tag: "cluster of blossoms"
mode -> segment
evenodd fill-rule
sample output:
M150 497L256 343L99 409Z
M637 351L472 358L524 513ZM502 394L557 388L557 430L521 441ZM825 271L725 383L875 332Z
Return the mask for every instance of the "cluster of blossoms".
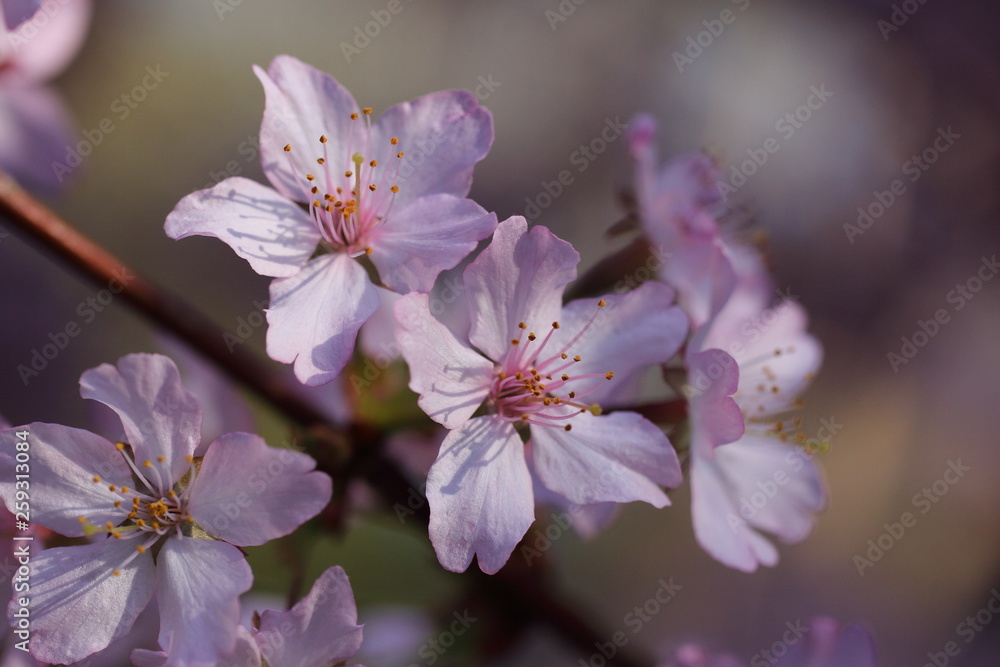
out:
M637 236L667 259L657 277L633 289L563 301L581 257L569 243L517 216L501 221L468 198L474 166L485 157L493 141L492 117L468 91L437 92L391 108L374 120L335 79L289 56L278 56L266 71L254 68L267 96L260 136L262 165L270 186L235 177L181 199L164 224L171 239L207 234L225 242L259 274L271 277L266 347L272 360L292 365L299 382L313 387L336 380L353 358L359 331L376 315L390 319L418 406L446 432L426 478L430 540L443 568L462 573L474 562L489 575L502 569L535 520L536 503L554 503L587 508L603 526L617 505L640 500L661 509L671 503L665 490L690 480L695 535L706 552L729 567L747 571L778 562L778 552L764 532L790 543L805 539L826 499L822 480L795 419L789 419L823 355L799 304L779 298L758 249L725 225L716 165L698 152L659 165L653 121L635 118L628 137L636 168ZM357 651L362 637L344 570L329 568L306 597L287 612L265 611L252 630L240 625L240 598L253 581L242 550L288 534L323 510L331 498L331 481L305 453L270 447L255 434L229 433L202 445L202 410L166 356L132 355L82 374L82 396L108 405L120 418L125 438L115 443L83 430L39 422L0 431L0 497L15 506L14 444L22 431L32 434L33 521L78 543L46 549L33 560L33 657L66 664L92 656L125 637L154 597L159 611L158 650L133 650L133 663L143 666L260 665L318 667L340 664ZM462 272L458 296L443 310L430 296L441 273L457 266L488 240ZM687 646L670 665L731 664ZM639 403L654 380L669 417ZM787 664L864 664L805 661Z

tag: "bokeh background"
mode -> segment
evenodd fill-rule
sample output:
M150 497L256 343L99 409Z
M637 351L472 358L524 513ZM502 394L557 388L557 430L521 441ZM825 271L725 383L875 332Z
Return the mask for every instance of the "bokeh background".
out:
M831 501L808 542L783 548L779 566L748 575L728 570L700 551L692 536L687 488L675 491L670 509L628 506L618 522L592 542L567 534L548 551L560 588L609 635L625 628L625 616L671 576L684 590L630 641L650 654L696 639L749 660L781 638L787 623L821 614L868 623L876 638L882 665L924 665L951 640L961 648L952 665L995 665L1000 658L1000 618L993 617L967 641L958 624L984 607L1000 583L1000 386L1000 279L989 280L959 309L952 290L970 280L1000 248L997 187L1000 175L1000 14L991 3L856 0L852 2L522 0L509 2L408 0L374 36L356 39L388 1L237 0L152 2L98 1L82 53L54 83L83 133L111 117L115 124L49 204L143 275L185 297L231 332L266 298L268 284L221 243L211 239L168 240L161 223L179 199L232 173L263 181L255 149L264 95L250 67L287 52L332 74L376 112L432 90L475 89L495 117L496 141L477 171L472 196L501 218L524 213L562 169L572 171L574 181L533 219L576 245L588 267L617 245L603 231L623 214L616 194L630 183L631 165L621 136L582 170L573 155L612 122L645 110L660 120L663 155L703 146L717 154L729 177L772 136L779 147L727 200L767 236L779 284L800 297L826 350L826 361L801 414L808 434L828 418L841 426L822 458ZM82 320L76 308L97 290L13 232L0 237L0 336L0 411L15 424L38 420L86 426L88 417L76 385L81 371L131 352L157 350L152 327L116 300L26 387L15 369L69 322ZM310 556L311 573L337 562L347 568L365 621L388 604L449 614L459 583L436 564L426 534L384 512L359 516L343 539L330 539ZM578 665L582 659L543 631L530 634L503 664ZM856 561L907 510L918 522L861 576ZM913 358L893 369L888 357L942 308L950 318ZM913 499L957 461L971 469L923 514ZM860 235L845 230L899 178L906 188ZM168 75L121 119L114 101L140 84L150 66ZM956 137L914 181L906 163L950 131ZM813 86L833 93L790 132L780 120L807 102ZM257 569L259 588L279 592L287 579L279 564ZM260 427L277 441L286 431L273 414L260 411ZM441 630L417 624L414 648ZM263 353L264 326L245 343ZM458 649L437 664L470 664ZM414 651L398 664L428 664ZM281 558L267 553L253 556L266 565Z

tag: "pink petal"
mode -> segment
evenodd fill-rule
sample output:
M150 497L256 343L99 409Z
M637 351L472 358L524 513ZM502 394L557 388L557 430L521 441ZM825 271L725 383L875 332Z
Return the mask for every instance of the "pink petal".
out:
M61 0L57 3L50 3L41 10L45 17L38 16L31 20L30 25L23 25L7 34L0 30L0 61L6 68L2 76L37 82L47 81L65 69L79 51L85 39L89 25L92 8L91 0Z
M424 196L435 194L448 194L463 198L471 187L473 166L485 157L493 141L493 124L490 112L479 106L475 96L467 91L443 91L426 95L388 109L373 125L371 144L380 163L387 165L397 162L396 153L403 150L404 154L395 182L401 190L396 196L396 205L407 203ZM399 138L399 144L394 146L389 143L392 137Z
M255 638L263 658L275 667L324 667L345 662L359 650L362 640L362 627L357 624L357 611L349 581L343 569L339 567L330 567L318 578L307 596L294 605L291 610L284 612L268 610L261 615L260 629Z
M678 301L691 318L692 328L698 328L708 322L722 309L736 286L736 277L726 250L718 238L710 237L695 237L686 239L672 247L668 245L660 245L664 252L671 254L661 270L661 278L678 290Z
M737 389L740 373L737 363L729 354L717 349L687 354L688 383L684 388L689 404L689 414L692 427L691 448L693 453L704 458L710 458L714 449L720 445L734 441L742 436L745 430L745 418L739 406L731 396Z
M327 150L330 156L340 156L345 161L350 158L349 144L352 131L358 132L352 124L366 122L360 119L352 122L349 115L361 111L351 94L331 76L287 55L279 55L273 59L266 73L255 65L254 71L264 88L266 100L260 135L261 155L264 172L276 189L288 198L302 202L308 201L302 185L305 175L317 169L315 160L323 155L320 136L328 137ZM354 145L353 151L365 150L363 146ZM347 163L336 167L338 171L347 167ZM283 150L286 145L291 145L291 152Z
M432 316L429 307L429 297L425 294L411 294L400 298L395 307L398 328L397 337L403 356L410 368L410 389L419 394L418 404L431 418L448 428L455 428L470 418L487 396L495 372L492 363L455 338L447 328Z
M472 200L446 195L434 195L421 198L401 208L398 201L385 223L377 228L367 237L367 242L373 249L370 258L377 268L382 281L387 287L400 293L415 291L429 292L441 271L453 267L475 249L478 242L492 234L497 225L495 213L488 213Z
M531 480L520 439L512 425L494 417L480 417L468 421L450 433L442 444L439 456L429 472L426 489L431 512L429 534L440 562L447 570L465 572L476 554L483 573L494 574L504 565L534 519L534 506Z
M234 650L230 653L220 658L216 667L261 667L261 658L259 649L249 629L239 624L236 628L236 642ZM163 667L167 664L168 656L166 652L140 649L135 649L130 653L130 658L134 667Z
M164 493L187 472L190 466L188 460L200 442L202 415L197 399L183 387L175 364L166 356L150 354L132 354L121 358L116 366L105 364L85 372L80 379L82 398L96 400L113 409L119 416L135 456L137 466L149 461L151 466L144 469L148 480Z
M359 348L364 355L377 361L381 359L390 361L399 357L400 353L399 347L396 341L396 323L394 313L394 304L402 297L399 293L377 287L379 299L379 306L377 310L366 322L359 333L358 342Z
M3 20L8 30L13 30L26 20L32 17L41 5L41 0L2 0L0 4L3 14Z
M617 412L600 416L583 413L565 422L573 428L568 432L561 426L531 426L532 459L539 478L545 486L575 503L586 505L605 501L618 502L645 501L657 507L667 506L670 501L659 486L677 486L683 480L678 459L668 439L658 427L636 413Z
M258 436L245 433L229 433L210 444L192 488L188 505L189 514L212 536L240 546L256 546L290 533L322 510L330 500L332 482L327 474L315 471L315 461L307 455L292 450L270 447Z
M236 629L240 619L239 596L251 588L252 573L243 555L236 547L221 541L172 536L166 540L157 558L156 584L161 620L159 643L169 657L165 667L214 667L219 657L234 650L237 636Z
M154 591L154 568L152 554L135 555L135 540L106 539L101 542L79 546L52 548L33 554L31 559L30 604L31 654L39 660L54 663L73 663L105 648L111 642L129 632L139 614L148 603ZM8 609L8 617L20 607L16 597Z
M15 508L17 460L16 443L23 442L15 433L28 431L30 478L30 521L69 537L79 537L85 534L78 517L84 517L97 526L109 521L116 525L124 520L124 511L114 509L113 504L121 496L108 490L109 485L132 486L131 472L122 456L108 440L87 431L58 425L37 423L0 431L0 493L8 507ZM101 479L99 483L92 482L95 475Z
M77 141L73 119L62 98L51 87L7 82L0 90L0 167L16 178L22 186L48 193L57 193L64 185L68 185L74 168L67 166L67 147Z
M579 255L570 244L560 239L543 227L535 227L527 232L527 221L522 216L514 216L499 224L490 245L464 270L464 282L473 320L470 332L470 341L492 359L499 360L510 347L510 340L519 335L518 323L525 322L530 330L546 331L560 318L563 287L575 277Z
M797 447L785 444L773 438L746 435L738 441L716 448L714 462L695 456L692 460L692 504L696 535L702 547L720 562L743 571L753 571L759 563L770 566L777 562L777 552L758 531L764 530L776 535L786 543L800 542L810 533L814 522L813 515L825 507L825 490L817 467L810 457Z
M273 281L270 287L270 306L268 310L267 354L273 359L283 363L294 363L296 377L305 384L314 386L328 382L338 375L353 353L356 336L361 326L378 308L379 301L377 293L360 264L346 255L340 253L311 260L297 275Z
M274 277L287 277L295 274L304 266L314 252L320 239L320 234L309 215L296 205L270 188L244 178L237 177L224 180L210 189L195 192L183 198L167 217L164 228L169 238L180 239L196 235L216 237L228 244L239 256L247 260L257 274Z
M560 326L541 355L548 356L560 350L582 331L580 338L565 350L571 356L580 355L581 361L565 370L571 377L588 374L604 375L608 371L614 371L613 380L598 384L597 390L587 394L586 401L608 407L614 404L614 399L623 400L620 388L629 386L633 380L650 366L668 362L676 353L687 336L688 320L683 311L673 304L674 292L664 284L655 281L645 283L635 290L621 294L612 294L602 297L606 304L602 309L597 306L598 299L580 299L565 305L559 320ZM582 380L580 386L594 386L595 380Z

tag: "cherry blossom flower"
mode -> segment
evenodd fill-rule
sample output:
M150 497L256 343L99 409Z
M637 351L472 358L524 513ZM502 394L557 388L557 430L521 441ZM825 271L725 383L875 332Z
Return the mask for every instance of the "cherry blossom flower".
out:
M636 167L636 186L640 220L647 236L669 256L661 270L661 278L677 290L679 303L688 314L694 328L700 327L710 320L726 302L736 285L730 254L713 213L721 199L717 184L719 180L717 167L713 159L702 151L694 151L678 156L661 167L658 163L656 144L656 123L650 116L641 115L633 120L629 128L629 145Z
M182 199L165 221L166 233L175 240L193 235L215 236L227 243L261 275L272 276L266 351L276 361L294 364L296 376L305 384L318 385L334 379L351 356L359 328L378 308L379 296L360 259L370 260L384 286L399 293L430 291L439 272L455 265L496 229L496 217L465 197L470 188L473 166L487 154L493 137L491 115L466 91L437 92L391 108L373 123L370 108L359 108L351 94L331 77L289 56L278 56L266 72L255 67L267 99L261 130L261 152L264 170L273 189L242 178L232 178Z
M238 547L258 545L289 533L324 508L332 493L329 476L312 470L315 462L305 454L268 447L259 436L231 432L214 440L201 460L193 457L201 436L202 411L195 397L182 386L175 364L161 355L134 354L85 372L81 378L81 396L106 404L119 415L128 443L114 443L84 430L40 422L0 431L0 493L8 507L13 507L16 431L27 431L31 455L31 521L68 537L98 536L98 540L88 544L48 549L32 558L32 655L45 662L64 663L79 661L127 634L155 592L160 614L159 645L170 648L170 665L210 665L235 646L239 613L238 596L252 585L250 568Z
M237 639L233 650L219 660L218 667L259 667L263 664L273 667L327 667L344 664L359 650L362 640L362 626L357 625L357 612L353 594L346 574L341 567L331 567L320 576L308 594L288 611L280 612L266 609L260 616L260 627L251 631L241 625L237 629ZM168 651L156 652L137 650L132 653L133 663L139 667L162 667L169 664Z
M807 320L803 307L788 300L771 309L758 289L738 289L711 325L694 335L693 349L687 354L689 410L691 425L691 464L692 510L696 536L701 546L720 562L742 571L753 571L761 564L771 566L779 560L777 550L759 531L771 532L787 544L804 540L813 527L813 514L825 507L825 487L811 454L787 440L794 436L795 421L779 418L799 405L799 397L820 366L823 352L817 340L806 332Z
M644 501L661 508L670 502L661 487L680 483L680 468L670 442L658 427L637 414L623 411L602 415L599 404L613 390L613 381L625 382L649 366L672 358L687 333L687 318L673 303L673 290L652 281L631 292L562 304L563 287L575 277L579 256L572 247L541 226L528 231L525 218L514 217L500 224L490 245L464 270L464 295L472 323L467 336L457 336L431 314L427 294L410 294L397 302L398 341L411 372L410 388L419 394L419 405L432 418L450 430L428 475L427 492L431 513L429 533L441 564L451 571L464 571L477 554L480 568L489 574L499 571L534 519L534 495L526 456L530 456L539 480L548 488L575 504Z
M12 174L22 185L47 191L56 191L71 168L63 164L68 147L74 143L74 124L58 93L43 84L65 69L82 45L89 25L91 0L67 0L52 3L44 22L25 23L39 3L22 0L5 0L2 8L4 21L0 21L0 168Z

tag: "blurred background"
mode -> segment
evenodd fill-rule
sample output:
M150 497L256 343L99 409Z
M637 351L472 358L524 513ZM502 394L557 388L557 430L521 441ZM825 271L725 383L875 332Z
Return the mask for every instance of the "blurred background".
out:
M995 281L1000 171L1000 12L991 3L857 0L851 2L522 0L509 2L236 0L152 2L98 1L82 52L52 84L75 120L74 141L101 137L47 203L141 274L189 300L230 333L257 311L269 285L222 243L206 237L173 242L163 234L162 221L182 196L234 174L264 182L256 150L264 94L250 67L286 52L330 73L376 113L432 90L473 89L494 115L496 138L491 154L477 167L472 197L501 218L525 213L579 248L586 269L619 243L604 238L606 227L623 216L616 194L631 182L631 164L620 134L591 159L580 155L607 128L644 110L660 121L662 155L705 146L724 164L730 202L767 233L778 284L800 298L826 351L826 365L805 398L804 431L815 434L825 419L840 426L822 460L830 490L830 506L805 544L782 547L779 566L749 575L726 569L701 552L692 535L687 487L674 491L672 509L627 506L618 523L590 542L568 533L548 551L558 583L579 610L609 634L626 629L626 616L672 577L684 590L629 640L649 654L662 654L692 639L750 660L781 639L787 624L822 614L868 624L876 637L881 665L925 665L951 641L960 649L948 665L996 665L1000 654L1000 617L982 612L972 633L959 624L983 609L1000 586L1000 403L1000 279ZM117 301L87 317L80 307L99 291L11 231L0 234L0 310L4 315L0 353L0 411L15 425L37 420L88 426L76 381L84 370L131 352L158 350L151 325ZM363 621L390 605L451 615L460 582L437 565L425 533L383 512L359 517L343 539L328 539L310 557L310 573L341 563L351 578ZM586 665L544 631L530 634L504 664ZM17 369L71 321L82 331L26 385ZM408 624L409 654L368 664L429 664L418 648L442 630L427 620ZM858 562L905 511L917 521L861 574ZM259 589L279 593L288 578L280 568L256 568ZM284 424L262 410L260 427L275 442L284 437ZM539 197L564 169L573 177L557 198ZM948 319L930 336L913 335L942 308ZM954 485L939 481L956 461L969 469ZM263 355L265 327L258 327L245 342ZM467 664L456 649L436 664ZM137 98L149 68L162 74ZM928 487L935 502L915 499ZM903 338L917 345L908 359Z

